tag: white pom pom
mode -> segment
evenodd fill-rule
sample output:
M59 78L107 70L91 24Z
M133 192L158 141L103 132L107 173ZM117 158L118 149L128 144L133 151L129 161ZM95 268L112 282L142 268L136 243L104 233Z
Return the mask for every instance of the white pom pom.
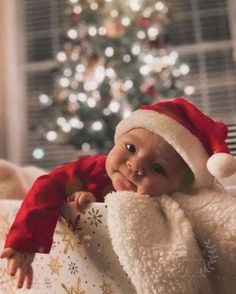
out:
M235 159L232 155L225 153L217 153L215 154L214 154L208 159L207 164L207 168L210 173L217 178L224 178L228 177L232 175L236 172L236 157Z

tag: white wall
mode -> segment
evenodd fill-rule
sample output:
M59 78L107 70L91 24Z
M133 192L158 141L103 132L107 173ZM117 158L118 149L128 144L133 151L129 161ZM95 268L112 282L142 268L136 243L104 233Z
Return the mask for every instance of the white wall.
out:
M1 45L0 58L1 64L0 75L1 79L0 86L0 103L1 101L0 112L1 117L0 120L0 133L1 137L0 142L0 156L16 163L21 163L21 154L24 147L26 126L26 108L24 90L24 86L22 60L22 45L23 35L21 29L21 25L19 7L15 6L20 2L16 0L8 0L6 1L0 1L0 9Z
M4 97L5 91L5 78L2 64L3 66L5 48L3 40L4 38L4 33L5 29L4 25L5 23L3 7L3 1L0 1L0 158L4 158L6 155L6 145L5 120L5 95Z

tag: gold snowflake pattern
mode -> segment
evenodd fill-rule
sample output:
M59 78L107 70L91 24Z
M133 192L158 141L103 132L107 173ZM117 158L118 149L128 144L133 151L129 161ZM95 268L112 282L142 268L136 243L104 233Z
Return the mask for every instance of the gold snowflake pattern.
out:
M48 266L51 270L51 274L55 274L54 273L58 275L59 275L59 271L62 266L59 262L58 257L54 258L50 256L50 263L49 261Z
M73 219L69 219L67 222L68 226L72 231L75 234L79 234L79 231L80 233L82 229L79 225L80 219L80 215L78 215Z
M86 294L85 291L84 292L81 288L81 282L80 278L78 278L75 286L66 286L63 282L61 285L63 289L64 289L66 294Z
M10 277L7 273L5 269L1 268L0 269L0 293L9 294L15 294L15 292L14 290L16 286L15 285L15 278Z
M0 217L0 240L4 239L6 235L9 230L10 226L10 221L9 223L8 217Z
M82 236L78 235L77 237L74 233L75 230L78 230L78 228L74 229L70 223L70 227L69 228L67 223L64 219L60 219L59 226L59 230L56 230L55 233L61 237L65 245L64 250L65 255L68 251L70 249L73 251L80 248L82 244Z
M87 219L89 220L91 225L95 225L97 227L99 223L103 223L102 222L101 220L102 216L103 215L99 214L99 210L97 208L96 212L94 208L92 208L92 209L88 211L89 216L88 217Z
M111 294L115 292L112 291L111 284L105 283L103 280L103 283L100 287L102 291L102 294Z

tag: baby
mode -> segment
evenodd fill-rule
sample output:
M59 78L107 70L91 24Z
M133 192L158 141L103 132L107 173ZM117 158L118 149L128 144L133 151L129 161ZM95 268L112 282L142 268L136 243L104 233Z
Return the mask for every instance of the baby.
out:
M182 191L186 190L192 182L194 177L190 169L184 161L171 145L166 142L163 138L147 130L141 128L137 128L130 131L119 138L113 148L108 155L106 161L106 171L112 182L113 187L117 191L133 191L144 195L157 196L164 193L169 194L179 190ZM83 191L73 193L74 200L78 207L78 208L82 208L85 203L96 201L95 197L91 192Z
M147 106L144 106L119 123L116 130L115 139L115 145L108 155L83 156L70 163L60 166L48 174L38 178L26 196L7 237L4 249L0 257L8 259L8 273L12 276L17 275L17 287L21 288L25 284L26 288L31 288L33 279L32 262L36 252L46 253L50 252L54 230L60 214L60 208L73 194L73 199L80 210L85 203L94 201L103 202L106 194L112 191L133 191L143 195L154 197L164 194L170 195L178 191L190 191L195 188L212 186L213 180L212 174L216 175L218 171L223 171L222 176L228 176L236 170L235 163L231 164L233 157L229 153L227 146L225 142L227 130L224 124L214 121L202 113L193 105L183 98L175 98Z

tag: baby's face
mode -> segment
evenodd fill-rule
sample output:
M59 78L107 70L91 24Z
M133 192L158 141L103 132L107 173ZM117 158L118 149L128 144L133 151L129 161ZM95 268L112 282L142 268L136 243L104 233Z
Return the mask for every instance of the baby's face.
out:
M161 137L141 128L134 129L120 137L114 147L108 155L106 163L106 169L116 191L120 191L125 190L137 192L141 194L146 194L156 196L164 193L169 194L178 190L183 176L183 166L186 165L183 160L171 145L170 145Z

